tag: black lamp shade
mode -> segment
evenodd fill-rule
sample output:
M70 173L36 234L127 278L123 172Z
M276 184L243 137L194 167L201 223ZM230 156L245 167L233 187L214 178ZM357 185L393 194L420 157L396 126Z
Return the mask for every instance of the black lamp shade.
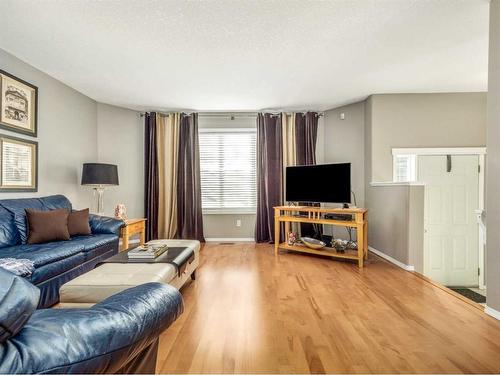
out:
M119 185L117 165L98 163L84 163L83 166L81 185Z

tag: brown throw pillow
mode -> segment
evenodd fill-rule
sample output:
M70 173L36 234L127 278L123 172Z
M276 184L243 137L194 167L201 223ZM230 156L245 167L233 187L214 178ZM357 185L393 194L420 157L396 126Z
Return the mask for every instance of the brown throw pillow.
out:
M89 223L89 208L78 211L73 211L69 214L68 219L68 229L70 236L81 235L87 235L91 234L91 229Z
M28 238L27 242L30 244L34 244L62 240L69 240L70 236L68 230L68 220L69 212L65 209L58 209L47 211L39 211L30 209L26 209L28 225Z

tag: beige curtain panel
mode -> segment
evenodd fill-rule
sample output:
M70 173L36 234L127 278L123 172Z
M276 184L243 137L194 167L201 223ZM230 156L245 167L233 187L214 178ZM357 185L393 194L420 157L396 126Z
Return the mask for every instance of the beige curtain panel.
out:
M296 121L296 113L282 113L282 134L283 142L282 140L283 150L283 179L282 188L283 190L282 195L284 200L286 196L286 184L283 182L286 181L286 167L293 166L297 165L296 135L295 123ZM300 233L300 228L298 223L291 223L291 231L295 233ZM288 232L284 235L288 236Z
M296 116L295 113L282 113L282 126L283 148L283 160L284 174L285 176L286 167L296 165L296 152L295 119Z
M156 114L156 118L158 167L159 180L158 223L158 237L161 238L171 239L176 237L177 229L177 188L179 135L180 123L180 113L171 113L167 115Z

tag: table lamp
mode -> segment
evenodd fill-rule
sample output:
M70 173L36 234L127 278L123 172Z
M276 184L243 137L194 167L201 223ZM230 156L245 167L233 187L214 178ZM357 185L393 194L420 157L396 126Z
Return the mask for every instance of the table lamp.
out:
M84 163L83 166L81 185L90 186L94 188L95 195L97 196L97 214L102 215L104 211L103 196L105 187L119 185L117 165L100 163Z

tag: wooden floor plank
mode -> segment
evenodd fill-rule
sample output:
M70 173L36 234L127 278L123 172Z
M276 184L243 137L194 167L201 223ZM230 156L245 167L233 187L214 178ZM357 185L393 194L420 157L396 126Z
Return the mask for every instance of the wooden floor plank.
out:
M163 373L494 373L500 372L500 322L444 290L413 274L402 270L374 256L369 259L365 268L359 269L355 263L286 252L275 257L272 245L257 245L249 243L233 245L207 244L201 252L201 265L197 273L197 280L184 287L185 313L161 336L157 370Z

